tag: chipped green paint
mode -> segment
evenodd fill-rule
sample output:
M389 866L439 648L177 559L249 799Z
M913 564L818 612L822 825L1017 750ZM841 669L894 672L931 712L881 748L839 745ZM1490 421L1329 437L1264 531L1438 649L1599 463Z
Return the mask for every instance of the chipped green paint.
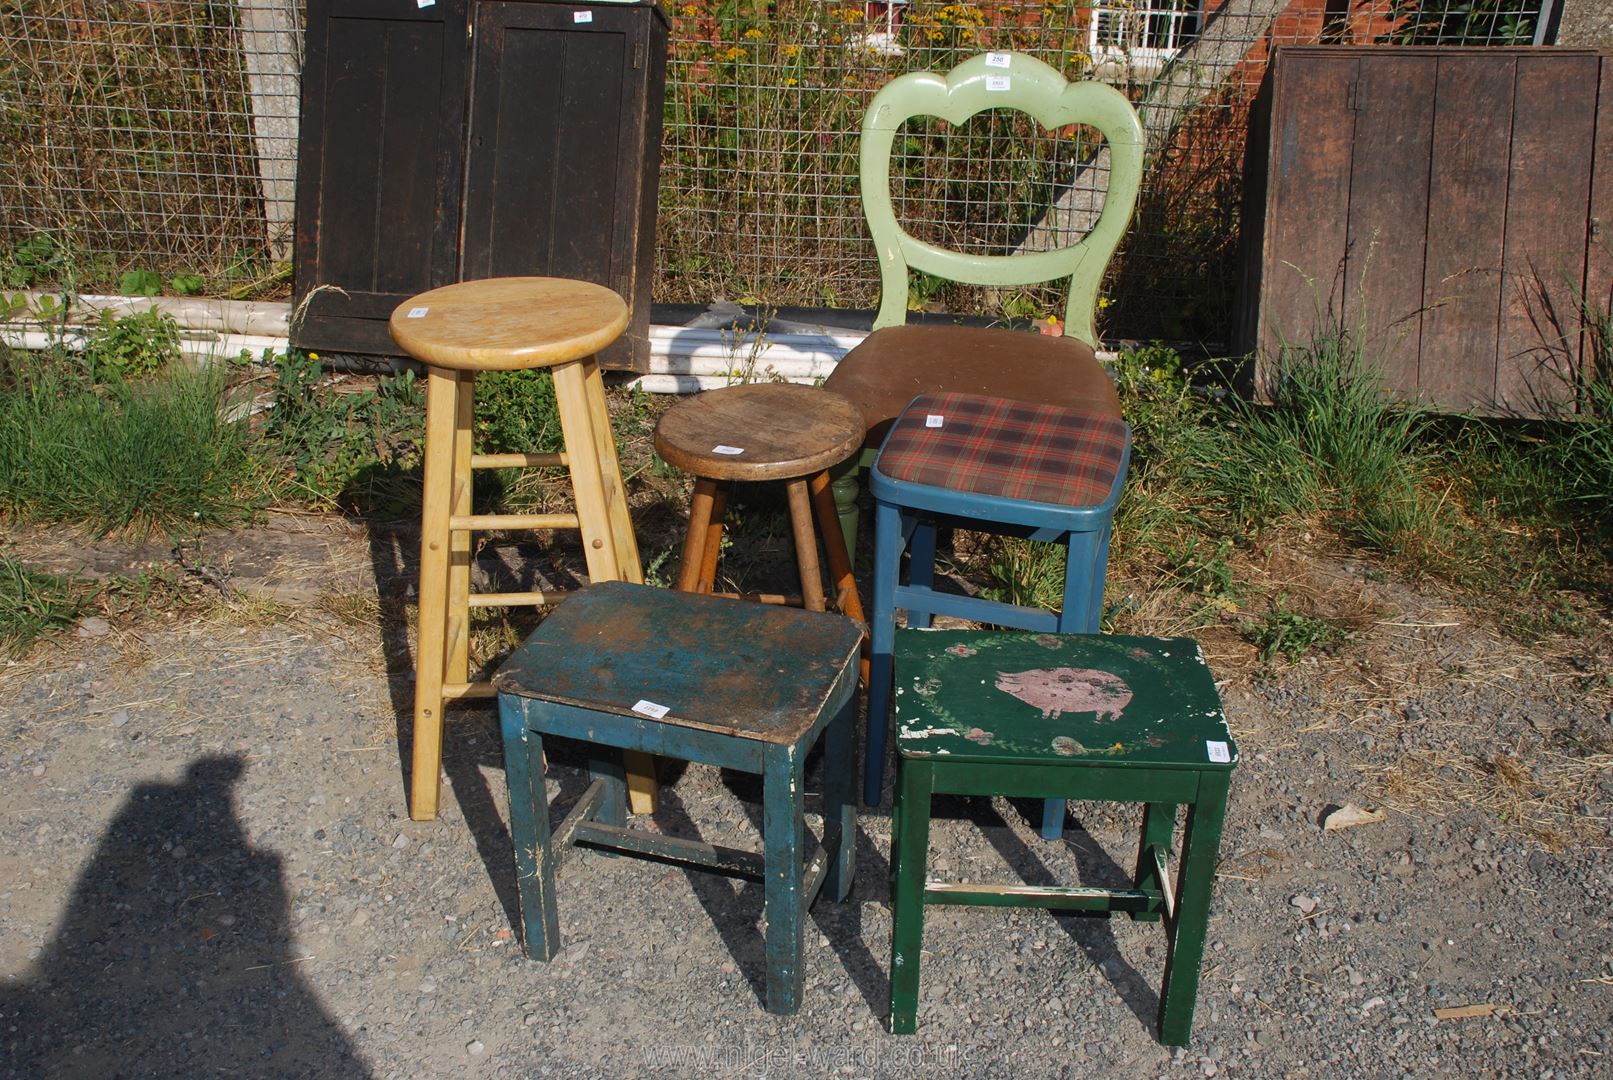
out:
M950 631L906 630L895 636L896 724L902 754L917 756L945 755L985 761L1034 758L1065 761L1100 757L1122 765L1232 768L1238 757L1208 668L1194 640L1095 635L1066 635L1016 631ZM1227 761L1212 757L1211 745L1225 745Z

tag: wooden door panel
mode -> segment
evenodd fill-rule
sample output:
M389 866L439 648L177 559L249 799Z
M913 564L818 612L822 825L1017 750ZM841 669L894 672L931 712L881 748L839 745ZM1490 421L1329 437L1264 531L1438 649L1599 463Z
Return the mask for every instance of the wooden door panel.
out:
M1511 116L1516 62L1511 55L1493 57L1464 53L1439 59L1431 161L1426 266L1422 284L1423 318L1420 361L1416 379L1406 385L1419 386L1429 398L1457 407L1488 406L1494 398L1505 201L1496 195L1506 191L1512 126L1500 119ZM1473 114L1497 118L1492 123L1474 124Z
M1504 249L1501 317L1495 405L1499 410L1536 413L1571 400L1570 361L1580 342L1580 320L1575 297L1582 286L1591 188L1591 148L1594 144L1599 65L1596 56L1531 56L1518 58Z
M1356 122L1350 181L1345 259L1344 327L1370 364L1379 365L1389 386L1416 385L1428 212L1428 174L1434 115L1435 67L1421 58L1388 52L1363 57L1354 91Z

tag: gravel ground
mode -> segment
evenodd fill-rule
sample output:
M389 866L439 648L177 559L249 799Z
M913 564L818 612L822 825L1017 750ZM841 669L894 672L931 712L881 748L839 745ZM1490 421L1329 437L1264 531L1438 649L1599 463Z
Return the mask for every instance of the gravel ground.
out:
M1368 609L1367 630L1340 655L1263 669L1212 634L1206 640L1240 747L1193 1042L1185 1051L1162 1048L1152 1035L1164 942L1157 924L938 907L928 912L919 1034L887 1036L889 804L859 818L857 888L847 904L819 903L809 919L804 1007L791 1019L762 1010L761 886L580 850L565 859L558 878L564 951L549 965L526 961L512 932L515 891L496 726L490 709L463 712L450 737L443 817L433 824L408 821L397 742L410 694L395 621L362 601L396 592L389 561L409 543L376 542L337 520L239 534L213 563L249 599L80 627L77 634L0 671L0 782L8 793L0 839L0 1065L6 1076L1132 1076L1605 1076L1613 1074L1613 864L1607 844L1613 779L1607 627L1528 649L1473 621L1446 598L1387 582L1367 567L1290 552L1271 572L1308 575ZM1125 875L1135 849L1133 812L1081 804L1063 842L1036 839L1032 806L960 799L937 807L932 877L1103 883ZM747 778L689 767L647 827L733 845L758 842L759 793ZM93 569L153 554L77 543L54 548L56 561ZM551 762L550 796L564 805L582 792L581 757L561 747ZM1347 801L1388 810L1387 821L1325 832L1322 816ZM1479 1015L1441 1019L1434 1010L1461 1006Z

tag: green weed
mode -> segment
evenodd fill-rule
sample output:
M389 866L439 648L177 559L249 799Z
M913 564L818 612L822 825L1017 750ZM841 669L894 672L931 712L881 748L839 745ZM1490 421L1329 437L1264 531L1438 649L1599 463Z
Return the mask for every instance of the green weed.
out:
M1331 652L1348 639L1349 631L1335 623L1288 608L1286 593L1280 593L1274 602L1272 611L1259 621L1245 624L1244 637L1259 650L1262 661L1269 662L1280 653L1292 664L1314 648Z
M141 378L154 374L181 357L177 322L171 316L154 309L118 318L105 310L85 341L83 357L92 379L101 382Z
M58 633L73 625L86 603L90 590L85 584L70 577L39 572L8 556L0 555L0 651L16 659L22 658L39 639Z

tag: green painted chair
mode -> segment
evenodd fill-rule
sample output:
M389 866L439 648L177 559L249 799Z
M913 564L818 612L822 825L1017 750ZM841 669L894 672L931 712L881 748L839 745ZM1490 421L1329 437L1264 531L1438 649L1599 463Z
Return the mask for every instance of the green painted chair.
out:
M1094 307L1106 268L1133 214L1142 172L1145 139L1136 112L1121 93L1096 81L1071 82L1038 59L1011 51L979 54L946 73L918 72L899 77L878 91L864 117L860 148L860 181L864 211L881 266L881 299L872 334L842 359L824 385L851 400L862 412L866 430L863 453L835 482L836 503L843 523L849 523L848 550L854 551L858 473L868 465L895 419L916 395L926 392L956 392L1062 406L1117 419L1121 408L1112 382L1095 357ZM1100 215L1080 241L1058 249L1003 255L968 254L932 245L913 237L896 219L891 196L891 154L897 135L911 117L934 116L956 125L987 109L1019 109L1050 130L1081 124L1101 132L1109 151L1109 180ZM938 325L905 325L910 270L969 284L1003 287L1069 280L1069 293L1061 338L999 329Z
M1106 914L1122 911L1141 921L1163 921L1167 941L1159 1011L1159 1038L1167 1045L1185 1045L1190 1035L1231 772L1238 760L1213 680L1196 643L1189 639L993 631L900 631L896 637L898 768L891 869L893 910L890 1031L901 1034L915 1031L924 915L926 904L1040 908ZM1131 887L1122 889L928 881L927 862L931 799L936 794L1001 796L1142 803L1143 809L1138 859ZM1175 880L1170 873L1177 810L1187 808ZM1002 985L986 989L1007 1001Z

